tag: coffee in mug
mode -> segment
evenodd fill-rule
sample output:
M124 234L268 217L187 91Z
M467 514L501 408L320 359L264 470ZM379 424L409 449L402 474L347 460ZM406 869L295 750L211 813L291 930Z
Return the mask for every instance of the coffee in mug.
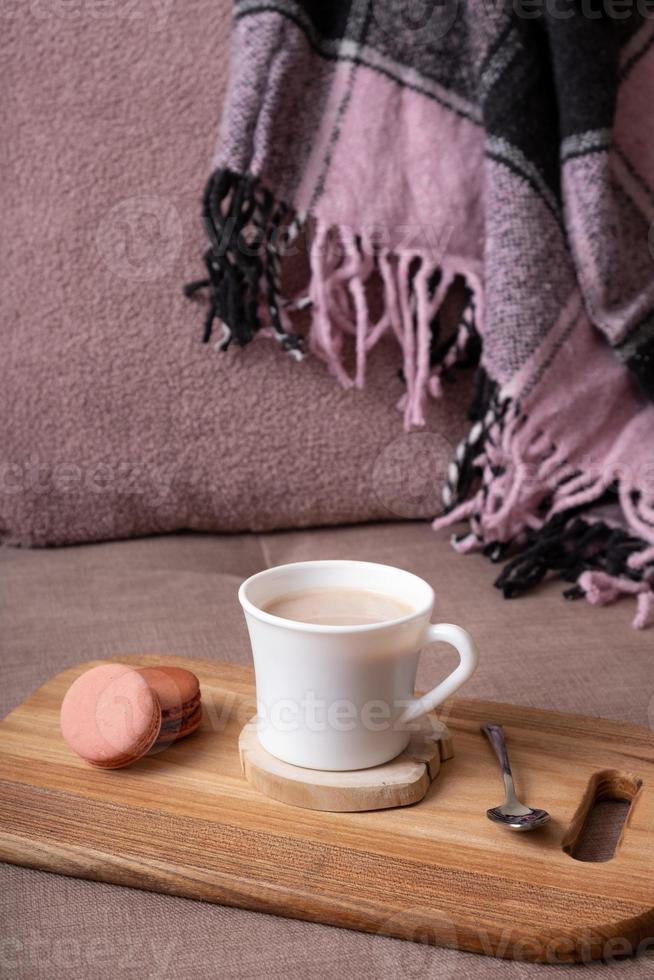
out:
M280 618L320 625L357 625L378 623L400 618L414 611L411 605L391 595L363 588L331 587L323 587L300 590L283 594L273 599L263 607L264 611Z

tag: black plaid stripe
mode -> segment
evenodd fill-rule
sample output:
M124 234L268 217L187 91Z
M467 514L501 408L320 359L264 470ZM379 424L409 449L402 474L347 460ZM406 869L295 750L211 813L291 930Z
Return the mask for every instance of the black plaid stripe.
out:
M297 6L302 9L320 36L329 39L344 39L347 35L349 20L353 4L352 0L342 0L342 2L331 2L323 0L298 0Z
M576 156L598 151L597 141L576 139L590 133L611 133L619 81L620 51L642 25L642 18L634 7L623 21L607 17L603 7L570 3L559 8L565 16L557 15L549 5L542 17L526 20L514 14L501 33L502 41L495 44L480 73L479 80L484 122L492 144L504 147L506 152L491 151L491 155L522 175L551 204L551 197L560 198L560 140L568 152L574 143ZM520 166L519 159L528 161L529 166Z
M620 50L625 40L625 28L618 27L622 22L603 17L591 20L578 12L569 21L562 21L549 17L546 22L555 89L564 95L558 107L559 119L559 134L561 139L587 131L610 128L613 120L618 86Z
M526 179L538 190L540 184L558 201L559 187L558 107L550 66L547 37L539 21L527 22L514 22L503 43L497 47L480 77L483 119L487 134L487 142L493 146L490 154Z
M466 55L468 44L468 27L461 0L348 0L341 2L330 0L235 0L235 14L237 18L259 11L274 10L288 17L301 27L316 50L324 56L351 60L351 50L345 42L364 43L374 55L369 59L362 55L358 60L376 68L375 62L382 63L401 83L404 74L401 69L408 69L426 83L432 82L470 101L475 98L475 82ZM429 85L425 85L425 94L429 94Z

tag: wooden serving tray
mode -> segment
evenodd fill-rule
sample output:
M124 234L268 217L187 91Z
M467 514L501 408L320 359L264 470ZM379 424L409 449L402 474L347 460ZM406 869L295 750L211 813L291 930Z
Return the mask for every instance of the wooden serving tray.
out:
M654 738L648 730L601 720L478 701L454 700L440 716L452 732L456 751L422 801L410 807L359 813L328 813L290 807L259 794L241 775L237 737L255 709L253 675L249 668L212 662L165 658L194 671L201 680L204 714L199 733L122 771L93 770L71 753L59 734L58 711L67 686L90 664L79 665L53 678L0 723L0 859L55 872L517 959L561 962L597 958L616 936L635 947L654 931ZM548 809L554 818L542 832L515 835L489 822L484 811L502 799L498 764L478 727L491 719L506 727L519 791L528 802ZM594 796L601 793L635 797L615 858L607 863L583 863L570 856ZM162 662L162 657L137 656L121 659L140 666Z

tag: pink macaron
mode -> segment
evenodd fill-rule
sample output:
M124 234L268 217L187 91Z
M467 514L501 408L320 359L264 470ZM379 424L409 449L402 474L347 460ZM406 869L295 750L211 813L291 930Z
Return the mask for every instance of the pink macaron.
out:
M126 766L136 761L148 752L158 737L161 726L161 708L157 695L137 670L122 664L104 664L88 670L75 680L63 699L60 718L62 735L71 749L93 766L110 769Z
M138 668L138 672L147 682L159 699L162 713L161 729L154 749L158 750L166 747L177 740L195 732L201 724L202 716L200 684L196 675L186 669L167 665L159 665L155 667Z

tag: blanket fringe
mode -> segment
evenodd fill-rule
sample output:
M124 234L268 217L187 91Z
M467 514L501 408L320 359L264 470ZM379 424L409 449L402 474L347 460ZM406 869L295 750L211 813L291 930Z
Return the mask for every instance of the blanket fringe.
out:
M184 289L187 296L207 287L209 299L203 341L210 341L216 319L222 322L222 334L217 346L223 351L233 342L244 346L259 332L274 336L293 357L301 358L305 339L294 327L293 314L311 307L311 322L306 339L310 350L322 359L343 386L364 386L368 354L385 333L395 336L403 352L402 376L407 389L400 403L407 429L424 425L427 397L441 397L443 379L451 379L453 368L477 364L481 347L475 321L480 286L471 274L447 261L437 261L419 249L394 251L344 226L327 225L292 211L256 178L221 169L213 173L204 192L203 217L210 244L204 255L208 277L188 284ZM309 242L310 281L307 294L284 300L281 285L281 264L291 245L302 231ZM466 303L458 330L444 336L439 315L444 298L458 275L466 281ZM354 372L348 373L345 340L349 335L354 342Z
M248 343L263 326L260 313L262 298L266 300L269 326L284 350L299 359L302 354L302 338L289 329L281 300L280 273L282 256L299 232L303 222L302 215L296 215L255 178L220 168L212 174L206 186L203 201L203 222L210 243L203 256L207 272L207 278L189 283L183 289L188 298L202 288L208 288L209 300L203 339L206 344L211 339L215 320L219 319L224 327L217 346L224 351L234 340L240 347Z
M443 302L459 271L444 261L436 262L420 251L395 251L377 246L374 241L341 226L337 228L317 223L311 250L311 278L309 296L313 310L309 339L310 349L322 358L343 385L362 387L365 381L367 355L383 335L391 333L400 345L403 354L402 377L407 387L398 407L403 411L406 429L424 425L427 397L441 397L443 379L450 377L453 367L467 367L477 363L481 348L475 321L475 290L466 285L466 301L458 329L444 337L439 316ZM347 373L343 360L343 340L349 334L354 338L356 362L353 376ZM374 318L375 299L382 309Z
M364 385L368 353L384 334L394 335L402 351L402 377L407 388L400 404L407 429L424 424L427 397L439 397L455 366L471 366L479 361L481 342L476 322L481 302L480 285L473 274L453 261L416 250L393 250L344 226L327 225L292 210L257 179L220 168L211 176L204 194L203 217L210 243L204 255L207 277L184 287L189 297L202 287L208 289L209 301L204 330L205 343L211 339L216 319L223 323L218 348L249 343L258 332L274 337L291 356L301 359L305 342L345 387ZM508 599L522 594L553 573L574 584L564 595L601 606L625 594L635 597L638 607L633 626L642 629L654 612L654 502L623 481L576 470L544 433L534 433L518 402L504 395L481 368L470 414L472 425L450 465L443 491L444 514L432 524L437 529L467 520L467 532L452 539L458 552L481 550L494 562L509 558L495 584ZM287 299L282 296L281 263L301 232L309 244L310 282L306 294ZM446 334L441 325L441 306L456 277L464 279L467 299L458 330ZM625 527L592 516L594 506L618 498ZM312 321L305 337L293 324L296 312L310 307ZM349 336L354 353L353 368L345 342Z
M651 503L638 490L607 475L593 475L575 470L544 434L533 434L518 403L507 398L480 372L480 391L489 401L477 407L478 416L465 440L457 449L443 492L445 511L432 525L437 530L467 519L469 531L452 539L453 547L462 552L480 550L494 562L510 557L495 583L507 599L522 595L553 573L575 585L563 594L570 599L585 597L592 605L605 605L623 595L633 595L638 602L633 627L644 628L654 612L654 523ZM593 516L593 507L620 502L622 519L619 525Z

